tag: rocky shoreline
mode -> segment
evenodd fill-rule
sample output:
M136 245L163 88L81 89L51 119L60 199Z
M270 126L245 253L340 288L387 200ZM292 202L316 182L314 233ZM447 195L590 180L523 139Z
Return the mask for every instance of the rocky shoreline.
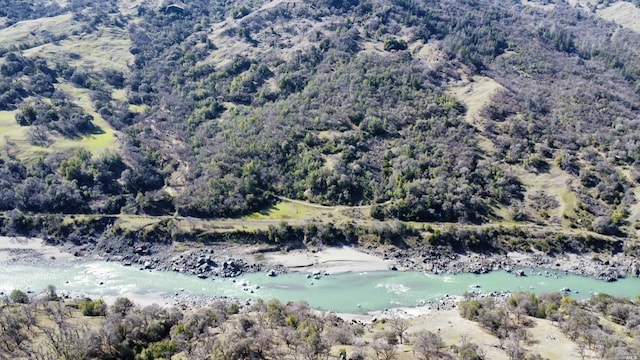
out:
M472 273L479 274L502 270L523 275L523 269L536 269L557 271L595 278L606 281L614 281L621 278L630 277L640 277L640 259L627 256L621 253L612 255L596 254L569 254L549 255L541 252L494 254L482 254L474 253L458 254L445 249L413 250L395 250L379 251L374 248L366 248L364 249L384 258L394 259L397 263L399 269L408 270L417 270L435 274L442 273Z
M174 271L203 278L216 277L236 277L248 272L263 272L275 275L292 271L304 271L304 267L284 264L270 259L268 254L289 254L278 247L262 245L246 246L234 244L219 244L208 246L178 243L172 245L152 243L140 243L133 246L116 246L106 243L76 245L67 243L60 246L44 241L45 246L58 250L57 257L73 258L78 261L89 260L115 261L128 266L165 271ZM550 270L597 278L606 281L614 281L620 278L640 276L640 259L619 253L611 255L599 254L572 254L550 255L539 252L498 254L456 253L446 248L412 249L402 249L383 247L364 246L350 248L359 252L374 256L387 263L389 269L404 271L420 271L437 274L442 273L486 273L492 271L503 270L525 276L524 269ZM4 249L8 261L15 263L53 263L58 260L51 252L27 246ZM301 253L315 253L321 249L303 249Z
M5 242L0 242L1 262L25 264L58 264L72 261L79 262L96 260L117 262L126 266L163 271L173 271L203 278L236 277L248 272L262 272L275 275L293 271L310 272L314 269L323 268L328 262L317 262L315 267L307 261L315 255L327 257L326 249L307 249L292 251L283 251L273 246L242 246L235 244L219 244L212 246L188 246L182 243L167 245L141 242L134 247L113 248L102 245L54 245L35 239L19 240L11 246L3 246L8 238L3 238ZM359 247L331 248L334 254L342 254L343 261L357 261L356 256L374 258L391 270L404 271L420 271L436 274L474 273L478 274L502 270L525 276L537 271L557 277L559 273L568 273L611 281L625 277L638 277L638 259L618 254L611 255L593 254L566 254L551 256L541 253L480 254L476 253L460 254L446 249L402 250L394 248L378 248L370 247ZM250 299L214 298L190 295L177 292L152 299L162 305L186 309L207 306L217 301L234 302L241 308L252 304ZM420 305L421 311L438 311L455 309L460 299L454 295L445 297ZM503 298L511 293L487 293L480 291L471 291L468 296ZM279 262L278 259L296 257L298 262ZM144 298L133 298L137 302L152 301ZM81 295L67 294L72 299ZM354 268L348 271L362 271ZM385 312L374 315L384 316ZM300 257L304 257L304 261L300 262Z
M501 270L524 275L523 269L533 269L550 270L591 277L606 281L612 281L627 277L640 277L640 259L627 256L621 253L611 255L597 254L572 254L548 255L541 252L497 254L481 254L475 253L459 254L446 249L408 250L367 247L354 248L360 251L390 262L389 270L420 271L437 274L442 273L474 273L478 274ZM204 278L213 277L235 277L247 272L269 272L275 274L285 273L293 269L285 264L264 260L264 254L273 253L283 253L279 248L265 246L247 247L235 245L218 245L180 251L175 251L171 246L152 244L141 244L131 251L114 253L101 252L97 249L90 253L89 257L104 260L121 262L126 265L134 265L144 268L179 272ZM312 253L318 249L303 250Z
M377 248L370 246L353 248L358 251L375 256L390 263L389 269L404 271L420 271L437 274L442 273L474 273L478 274L501 270L524 275L523 269L533 269L550 270L591 277L607 281L614 281L620 278L640 276L640 259L619 253L611 255L597 254L572 254L548 255L540 252L496 254L483 254L473 253L459 254L447 249L408 250L392 248ZM99 243L81 245L65 244L57 247L61 254L72 254L75 259L114 261L129 266L166 271L174 271L204 278L215 277L235 277L247 272L267 272L278 274L289 272L294 269L281 263L271 261L264 255L269 253L286 254L287 252L272 246L243 246L235 244L219 244L211 246L184 246L177 249L176 246L150 243L142 243L132 247L109 247ZM4 249L9 253L10 261L16 263L40 263L54 262L58 259L49 252L43 253L37 249L29 248ZM312 253L319 249L301 250Z

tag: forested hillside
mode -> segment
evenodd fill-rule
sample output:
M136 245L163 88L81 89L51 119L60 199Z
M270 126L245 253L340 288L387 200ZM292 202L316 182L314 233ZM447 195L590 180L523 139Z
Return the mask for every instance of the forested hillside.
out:
M424 222L535 223L635 238L634 222L640 217L639 193L640 33L611 21L611 4L555 1L425 0L308 1L304 0L155 2L151 1L0 1L0 130L1 134L0 203L6 229L23 213L176 215L206 218L241 217L268 209L284 197L324 205L367 206L366 217Z

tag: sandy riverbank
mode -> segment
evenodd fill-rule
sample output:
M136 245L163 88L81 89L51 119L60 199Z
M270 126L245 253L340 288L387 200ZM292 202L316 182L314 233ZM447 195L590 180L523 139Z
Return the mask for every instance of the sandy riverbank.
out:
M327 248L314 252L302 250L296 250L285 253L277 252L265 253L264 256L265 261L270 264L279 264L284 266L291 272L313 272L317 271L334 273L373 271L388 270L394 265L394 261L390 260L385 260L377 256L368 254L351 247L344 246Z
M42 239L36 238L12 237L0 236L0 262L16 262L14 261L29 262L56 261L66 262L79 260L70 253L64 251L59 247L46 245Z

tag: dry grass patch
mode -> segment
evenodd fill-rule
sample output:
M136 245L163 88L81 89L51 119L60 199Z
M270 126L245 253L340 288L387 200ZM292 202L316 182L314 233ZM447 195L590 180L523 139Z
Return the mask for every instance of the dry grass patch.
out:
M323 33L330 22L340 21L338 17L325 17L322 22L305 19L298 19L286 22L284 24L274 23L250 34L251 41L244 39L235 32L255 20L254 18L262 13L271 11L277 6L288 7L301 1L275 0L265 4L242 18L236 19L231 16L224 20L212 25L208 37L217 46L203 62L213 64L217 69L221 69L228 65L236 56L240 55L259 58L263 55L270 55L274 47L279 48L278 56L287 61L291 59L298 51L310 48L314 44L307 35L318 32ZM296 4L296 6L306 6L308 5Z
M483 329L476 323L465 319L460 316L458 310L449 310L447 311L439 311L420 316L412 320L412 325L407 332L409 334L426 330L440 335L446 346L455 345L459 345L461 337L465 337L480 347L484 351L486 359L492 359L496 360L509 359L505 353L493 345L500 343L498 339Z
M18 46L22 44L47 41L52 37L58 37L62 35L70 35L72 31L80 29L80 25L73 21L73 16L71 13L52 17L46 17L37 19L20 21L10 26L0 30L0 42L3 46L12 45Z
M409 334L424 330L439 334L447 346L460 343L461 337L465 337L470 341L479 345L484 352L486 359L509 359L508 355L497 346L500 342L498 338L494 336L481 327L478 323L462 318L457 310L448 310L429 313L411 320L412 325L407 332ZM528 352L536 353L547 359L580 359L576 344L569 339L549 320L529 318L532 322L533 326L527 328L530 341L522 345Z
M159 217L156 218L147 216L129 215L120 215L118 220L116 224L121 228L129 230L138 230L147 226L158 223L163 219Z
M12 141L26 141L26 132L27 128L19 125L15 119L16 111L0 111L0 134L2 134L2 139L0 139L0 143L5 144L6 139L10 139Z
M635 203L630 205L628 209L629 214L627 219L630 224L640 224L640 187L637 186L633 188L634 197L636 201ZM640 230L635 230L639 235L640 235ZM633 232L634 230L630 229L630 232Z
M448 90L455 98L466 106L467 110L465 117L465 121L481 130L485 128L480 112L491 100L492 96L504 88L501 84L490 78L482 76L473 76L459 85L450 87ZM484 135L477 135L478 146L486 152L491 153L495 151L495 147L492 141Z
M526 348L532 352L537 353L544 358L553 359L580 359L578 353L576 344L566 337L551 321L543 319L539 319L529 318L534 323L533 327L527 329L532 341Z
M146 105L140 105L130 104L129 107L129 111L136 113L143 113L145 112L150 108Z
M371 226L380 226L381 222L372 219L369 215L370 205L358 206L328 206L311 203L305 201L281 198L281 201L271 207L244 217L240 220L234 220L237 224L245 226L253 221L257 222L264 227L265 221L276 223L284 221L292 225L301 225L312 221L336 224L340 224L346 222L354 222L360 225ZM421 222L419 228L424 227Z
M640 32L640 9L631 3L624 1L619 1L606 8L597 11L597 14L602 18L620 25L625 28L627 28L636 32Z
M320 139L327 141L332 141L339 138L344 135L343 134L343 133L338 131L332 130L327 130L323 131L318 131L317 134Z
M561 217L564 215L571 215L575 216L575 210L577 206L577 200L575 195L569 189L568 183L571 179L571 175L560 169L556 164L552 164L549 172L538 174L522 171L518 175L527 190L525 195L525 199L529 200L529 196L536 193L543 193L555 199L560 204L558 208L546 210L549 216Z
M447 54L443 51L439 49L439 44L435 41L426 43L419 41L409 46L409 50L411 51L413 55L422 60L426 62L429 66L434 67L438 67L446 62L448 58Z
M363 47L363 51L371 53L384 54L385 52L383 49L383 42L377 41L366 41L362 42Z
M482 76L473 76L468 81L461 85L451 87L448 91L466 106L467 110L465 117L466 121L475 126L479 126L482 130L484 128L479 120L479 114L482 108L486 106L491 101L491 97L504 87L493 79Z
M146 5L151 7L155 7L160 5L160 0L118 0L118 7L120 12L125 15L137 15L137 8L141 5Z
M23 160L35 159L45 154L51 150L43 147L31 145L28 140L28 135L29 127L21 126L16 122L15 117L16 111L0 111L0 134L2 135L0 138L0 145L7 155L15 156Z
M68 62L71 66L83 68L90 68L96 71L107 68L126 71L129 64L133 62L134 57L129 51L131 44L128 32L124 29L113 27L100 27L98 30L90 34L70 37L55 44L51 43L35 47L24 52L28 56L39 56L52 61Z
M576 218L577 216L576 209L577 211L577 203L578 201L576 195L570 191L565 191L561 196L562 201L561 204L561 212L564 217L571 218Z
M521 2L523 5L541 9L549 11L555 9L555 4L548 4L540 2L533 1L527 0L522 0Z
M125 102L128 100L127 97L127 91L124 89L113 89L111 95L112 99L120 101Z

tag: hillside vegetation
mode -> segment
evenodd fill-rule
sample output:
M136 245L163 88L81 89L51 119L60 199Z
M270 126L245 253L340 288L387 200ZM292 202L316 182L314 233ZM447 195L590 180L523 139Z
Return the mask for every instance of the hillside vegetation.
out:
M576 359L636 359L640 348L638 342L638 302L599 294L581 303L557 293L540 296L518 293L502 300L468 297L460 303L459 314L452 310L430 313L413 318L405 318L403 312L383 314L370 322L346 321L334 314L318 314L303 302L257 301L241 308L235 303L216 301L197 309L163 308L157 305L137 306L127 298L117 298L110 307L102 300L83 299L64 302L60 299L52 285L36 300L31 300L20 290L12 291L6 303L0 306L0 357L15 359L175 359L204 359L227 360L250 359L374 359L378 360L443 359L479 360L484 359L509 360Z
M542 225L574 232L610 235L636 241L635 219L640 215L638 119L640 99L640 35L633 20L619 10L639 11L633 3L568 2L367 0L363 1L194 1L184 2L63 1L0 1L0 145L0 204L5 232L20 232L15 223L24 213L177 216L204 218L234 218L238 221L282 220L313 217L309 211L291 206L286 198L334 208L339 220L367 224L377 220L400 220L420 229L425 222L481 224ZM322 215L318 221L333 222Z

